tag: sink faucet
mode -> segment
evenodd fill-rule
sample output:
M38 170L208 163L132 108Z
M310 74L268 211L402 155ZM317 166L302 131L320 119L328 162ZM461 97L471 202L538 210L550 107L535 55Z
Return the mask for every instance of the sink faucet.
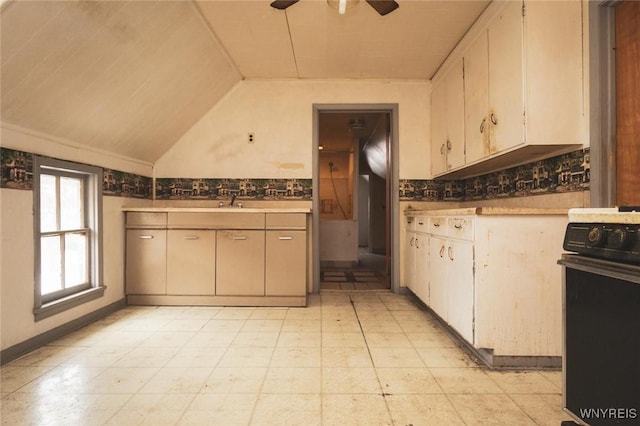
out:
M231 206L233 206L235 200L237 195L235 193L231 195L230 207Z

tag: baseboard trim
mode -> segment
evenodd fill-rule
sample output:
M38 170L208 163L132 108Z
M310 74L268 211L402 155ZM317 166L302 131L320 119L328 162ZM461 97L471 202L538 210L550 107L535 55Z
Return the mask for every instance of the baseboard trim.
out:
M3 365L23 355L49 343L102 318L114 312L127 306L126 297L90 313L61 325L43 333L35 336L1 351L0 354L0 365Z

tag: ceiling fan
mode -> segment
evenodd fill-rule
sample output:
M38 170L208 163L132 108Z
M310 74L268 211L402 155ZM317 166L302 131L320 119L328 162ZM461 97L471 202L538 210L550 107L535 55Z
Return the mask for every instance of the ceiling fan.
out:
M366 0L366 2L382 16L384 16L390 13L399 7L399 4L394 0ZM358 2L358 0L328 0L329 4L338 9L340 14L344 14L347 7ZM298 2L300 0L276 0L271 3L271 7L276 9L283 10Z

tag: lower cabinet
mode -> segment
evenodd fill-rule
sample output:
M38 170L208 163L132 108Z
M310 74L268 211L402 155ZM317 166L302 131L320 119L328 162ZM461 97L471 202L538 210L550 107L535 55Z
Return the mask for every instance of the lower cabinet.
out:
M568 217L563 213L550 213L531 216L520 213L515 214L491 213L470 215L467 209L457 209L467 216L450 215L439 211L430 211L430 226L424 237L415 232L405 234L409 239L406 249L405 271L413 270L411 290L445 322L473 347L481 357L494 366L516 367L548 365L560 366L562 349L561 294L562 273L555 263L562 253L562 240ZM419 247L421 239L429 239L428 253L421 254L416 248L416 240ZM428 293L420 292L420 285L423 281L428 283ZM426 258L427 266L418 267Z
M128 294L138 294L165 295L167 290L166 269L166 253L167 231L156 229L131 229L126 231L126 288Z
M219 209L198 209L192 212L184 209L137 209L127 210L126 243L125 288L128 302L132 304L151 305L269 306L307 306L308 268L307 212L267 211L231 211Z
M430 288L429 265L429 235L422 233L416 233L414 241L414 256L413 285L413 292L428 305L430 302Z
M221 230L217 232L216 281L216 295L225 296L265 296L265 230L244 230L240 231L226 230Z
M432 310L440 316L443 320L448 321L448 278L449 266L446 257L446 252L447 240L435 236L431 236L429 249L430 255L429 275L430 281L430 303L428 303Z
M307 274L306 261L306 231L268 230L266 236L265 294L269 296L284 296L288 295L301 296L306 295L306 278Z
M166 293L170 295L215 295L216 269L216 230L168 230L167 235L167 263L166 274L167 278Z
M474 340L474 258L473 242L430 235L429 257L430 299L429 306L467 341L473 344Z
M447 241L446 258L445 262L448 264L447 283L447 314L448 322L464 339L473 344L474 342L474 259L473 244L470 242L450 240Z

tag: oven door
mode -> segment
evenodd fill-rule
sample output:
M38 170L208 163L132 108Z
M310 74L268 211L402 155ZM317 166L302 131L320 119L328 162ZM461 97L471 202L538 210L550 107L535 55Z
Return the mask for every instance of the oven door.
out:
M564 322L563 393L565 410L577 420L588 425L638 424L640 420L640 267L576 255L563 255L559 262L564 268L563 314Z

